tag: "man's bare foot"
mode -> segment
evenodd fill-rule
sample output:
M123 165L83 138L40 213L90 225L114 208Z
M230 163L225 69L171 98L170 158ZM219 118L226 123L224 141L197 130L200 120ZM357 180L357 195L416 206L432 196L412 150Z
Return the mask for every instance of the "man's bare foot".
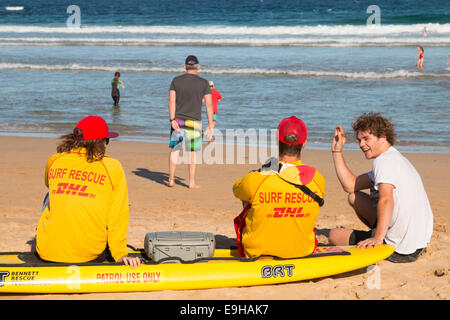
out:
M189 185L189 189L198 189L201 187L199 185L193 184L191 185Z
M174 187L175 185L175 181L173 180L169 180L168 185L168 187Z

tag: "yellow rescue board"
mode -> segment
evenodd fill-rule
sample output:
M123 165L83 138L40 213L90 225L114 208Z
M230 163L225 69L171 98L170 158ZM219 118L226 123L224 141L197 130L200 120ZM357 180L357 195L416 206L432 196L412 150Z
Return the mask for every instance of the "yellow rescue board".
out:
M192 263L170 263L156 264L147 260L136 269L132 269L128 266L114 263L86 264L31 263L23 261L20 253L0 253L0 293L80 293L103 292L126 292L168 290L178 290L263 285L292 282L329 276L362 268L376 263L390 256L394 250L393 246L384 244L376 248L362 249L354 247L319 247L319 254L297 259L276 259L269 257L260 258L254 261L241 261L229 258L238 256L235 250L216 249L214 257L223 259L211 260Z

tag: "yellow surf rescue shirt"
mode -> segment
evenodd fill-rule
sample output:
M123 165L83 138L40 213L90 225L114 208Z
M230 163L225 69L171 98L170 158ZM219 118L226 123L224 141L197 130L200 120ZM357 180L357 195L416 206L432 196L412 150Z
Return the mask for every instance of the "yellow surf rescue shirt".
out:
M272 171L251 172L242 178L237 179L233 186L234 195L241 200L247 202L250 206L246 213L245 220L245 226L242 231L241 240L245 256L249 258L265 255L272 255L283 258L302 257L310 254L315 250L316 242L314 229L320 208L318 203L294 186L304 184L312 191L322 198L324 197L325 185L325 179L315 168L303 165L300 160L292 163L284 163L279 173Z
M53 154L48 160L45 171L45 183L49 190L49 203L42 214L37 227L36 248L39 255L42 259L55 262L64 262L73 263L90 261L98 257L105 249L108 244L113 258L117 261L123 256L127 255L126 242L126 235L128 227L129 209L127 185L125 175L120 162L105 155L101 161L87 162L85 155L85 149L74 149L70 152Z

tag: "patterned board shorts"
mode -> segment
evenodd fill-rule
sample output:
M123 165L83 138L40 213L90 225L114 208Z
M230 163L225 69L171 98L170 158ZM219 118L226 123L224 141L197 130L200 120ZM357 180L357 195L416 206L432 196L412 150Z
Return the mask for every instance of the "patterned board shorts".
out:
M197 151L201 150L202 146L203 133L202 130L202 125L201 121L186 120L175 118L179 126L181 131L177 131L171 128L170 135L169 147L175 150L182 148L183 144L182 142L184 141L185 151Z

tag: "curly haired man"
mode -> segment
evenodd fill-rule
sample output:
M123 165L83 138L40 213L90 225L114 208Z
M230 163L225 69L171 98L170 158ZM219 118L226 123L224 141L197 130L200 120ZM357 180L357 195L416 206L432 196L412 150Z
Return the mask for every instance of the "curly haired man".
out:
M343 154L343 150L346 140L346 136L341 126L336 127L331 147L336 174L344 190L348 195L348 201L360 220L371 230L367 231L355 230L344 228L337 228L330 231L329 238L330 242L337 245L356 245L360 247L375 247L382 243L393 244L396 248L394 254L387 259L392 262L414 262L425 249L430 240L433 229L433 214L421 179L418 173L411 163L394 147L395 139L394 127L390 120L377 113L371 112L360 115L352 125L361 150L367 159L373 159L372 171L356 176L350 171L345 162ZM370 189L370 195L360 190Z

